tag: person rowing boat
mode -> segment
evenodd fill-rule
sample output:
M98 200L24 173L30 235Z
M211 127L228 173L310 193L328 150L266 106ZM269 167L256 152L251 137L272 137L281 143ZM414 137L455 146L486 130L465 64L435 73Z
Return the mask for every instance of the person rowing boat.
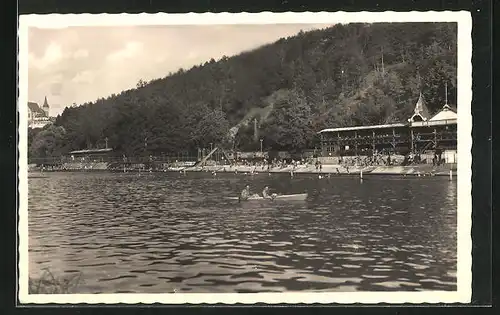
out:
M276 193L270 194L269 193L269 187L267 186L266 185L262 192L262 195L264 199L268 199L273 200L275 199L277 195Z
M248 199L250 196L250 186L248 185L246 185L244 189L241 192L239 198L238 197L239 202L248 200Z
M274 200L275 196L276 196L276 194L272 194L272 196L269 192L269 187L267 186L266 185L262 192L262 196L265 200L266 199Z
M264 198L268 199L270 198L269 193L269 187L267 186L266 185L262 192L263 199Z
M248 198L252 198L259 197L259 195L257 194L251 194L250 191L250 186L248 185L247 184L240 194L239 198L238 196L239 202L244 201L246 201L250 199Z

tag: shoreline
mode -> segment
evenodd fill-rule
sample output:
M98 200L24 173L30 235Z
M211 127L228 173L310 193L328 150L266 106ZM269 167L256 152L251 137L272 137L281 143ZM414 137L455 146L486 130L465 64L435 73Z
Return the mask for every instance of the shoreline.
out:
M315 166L307 166L292 168L294 167L276 168L267 170L267 168L243 166L235 167L214 166L194 167L176 170L177 171L198 172L241 173L253 173L257 174L266 173L276 174L277 173L292 174L336 175L391 175L414 176L450 176L450 168L445 166L437 167L430 165L400 166L378 166L358 167L354 166L347 168L337 165L324 165L321 171L316 169ZM451 169L452 176L456 176L456 170Z
M338 165L323 165L322 170L317 170L314 165L299 166L295 168L291 166L280 168L276 167L268 170L267 167L251 166L239 166L219 165L217 166L210 166L178 167L166 169L147 170L137 169L127 169L126 173L158 173L169 172L167 173L179 172L183 173L192 172L230 173L247 175L270 174L280 174L301 175L301 174L334 176L345 175L356 175L361 177L365 175L394 176L450 176L450 170L452 178L457 176L457 170L445 165L441 166L424 165L402 166L366 166L368 167L351 166L348 168ZM96 169L72 169L36 170L28 171L28 174L41 174L45 172L123 172L123 169ZM32 179L39 176L33 175Z

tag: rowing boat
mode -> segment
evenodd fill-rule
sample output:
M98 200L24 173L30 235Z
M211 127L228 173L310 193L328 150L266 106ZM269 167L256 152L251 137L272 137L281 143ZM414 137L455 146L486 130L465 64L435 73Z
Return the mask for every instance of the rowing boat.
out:
M274 200L295 201L305 201L308 195L307 193L302 193L304 194L299 194L279 195L274 196ZM271 199L265 198L261 197L263 196L254 195L250 197L246 200L244 201L256 201L269 200ZM228 199L235 200L239 200L239 197L228 197Z

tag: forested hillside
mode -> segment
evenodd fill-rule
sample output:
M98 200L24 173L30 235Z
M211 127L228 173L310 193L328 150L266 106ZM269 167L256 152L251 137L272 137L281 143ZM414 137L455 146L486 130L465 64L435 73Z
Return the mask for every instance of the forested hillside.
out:
M264 139L264 149L300 150L314 145L315 132L326 127L397 122L408 119L421 90L432 113L442 107L445 98L444 85L448 82L448 103L456 104L457 47L455 23L381 23L339 25L324 29L299 34L230 58L224 57L218 61L213 60L150 82L138 81L137 88L75 107L67 108L57 119L54 127L59 126L57 139L48 149L39 135L35 136L29 152L34 156L55 155L75 149L93 148L103 145L105 137L117 152L129 155L148 153L153 154L195 151L199 147L210 147L209 143L225 142L229 146L235 145L241 150L254 150L260 148L260 143L253 140L253 115L258 121L260 138ZM242 124L234 139L228 139L228 130L246 117L251 120L249 124Z

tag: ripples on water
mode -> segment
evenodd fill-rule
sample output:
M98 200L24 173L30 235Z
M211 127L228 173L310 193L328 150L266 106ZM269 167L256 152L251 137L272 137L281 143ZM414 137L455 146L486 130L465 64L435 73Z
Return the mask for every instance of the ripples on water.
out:
M162 174L52 173L46 178L29 178L29 249L30 277L40 276L43 268L49 268L55 274L83 273L84 283L77 288L79 293L154 292L261 292L301 290L325 291L430 290L456 290L456 182L450 182L445 178L411 178L369 177L362 183L354 177L335 177L320 180L311 176L297 177L259 175L254 177L224 174L215 178L206 174ZM279 193L310 193L306 202L257 202L239 203L226 197L235 196L246 183L259 192L267 184Z

